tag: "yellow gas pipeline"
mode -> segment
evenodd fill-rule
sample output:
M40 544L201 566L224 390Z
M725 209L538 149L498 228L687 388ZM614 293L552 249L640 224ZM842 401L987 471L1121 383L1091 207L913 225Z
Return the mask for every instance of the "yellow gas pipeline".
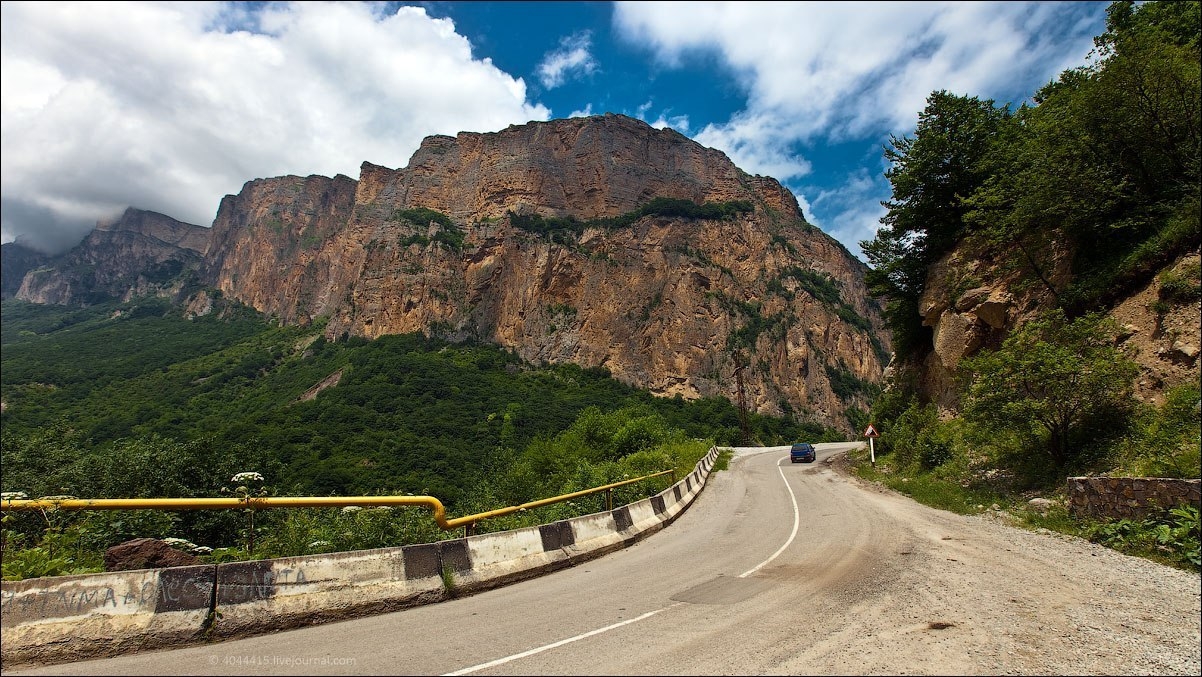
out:
M518 505L448 520L441 500L431 496L295 497L160 498L130 499L82 499L71 497L45 497L37 499L18 499L6 497L0 500L0 510L7 511L60 510L136 510L140 509L167 510L243 509L256 510L275 508L312 508L406 506L429 507L439 528L446 530L464 526L470 531L473 524L478 521L568 500L671 473L674 477L675 470L668 470L642 477Z

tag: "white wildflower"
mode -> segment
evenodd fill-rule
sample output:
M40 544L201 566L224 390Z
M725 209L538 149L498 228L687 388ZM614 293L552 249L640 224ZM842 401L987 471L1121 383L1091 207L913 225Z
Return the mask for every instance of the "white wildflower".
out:
M258 472L240 472L233 476L230 481L236 483L240 482L259 481L264 481L264 477Z
M190 550L199 547L195 544L185 539L173 537L162 538L161 540L168 545L175 548Z
M205 546L196 546L190 549L192 553L198 555L204 555L211 554L213 550L211 547Z
M349 514L357 512L363 509L361 506L349 505L351 506L344 506L340 511L345 514Z
M323 540L319 540L313 542L308 545L308 548L313 549L328 547L332 545L332 543L328 541Z
M0 492L0 500L24 500L28 498L27 492L19 491L14 491L12 492Z

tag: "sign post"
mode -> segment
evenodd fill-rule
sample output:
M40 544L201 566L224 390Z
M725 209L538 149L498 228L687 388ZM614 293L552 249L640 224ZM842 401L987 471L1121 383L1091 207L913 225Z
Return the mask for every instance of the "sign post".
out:
M875 438L879 437L879 434L873 425L869 424L863 435L868 438L870 442L870 454L871 464L875 467L875 451L874 444Z

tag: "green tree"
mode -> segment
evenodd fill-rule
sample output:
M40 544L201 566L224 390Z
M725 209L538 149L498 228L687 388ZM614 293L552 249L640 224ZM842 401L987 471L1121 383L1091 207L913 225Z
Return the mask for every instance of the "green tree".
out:
M968 379L964 415L970 421L992 429L1009 431L1043 447L1059 469L1065 467L1080 449L1080 441L1100 423L1112 428L1121 427L1133 408L1132 383L1139 367L1115 346L1113 323L1096 315L1087 315L1070 321L1059 311L1052 311L1040 319L1027 323L1006 339L998 350L981 352L961 362Z
M1019 265L1054 292L1070 315L1100 307L1148 280L1159 267L1198 244L1200 105L1199 2L1148 2L1136 7L1131 3L1116 3L1109 9L1108 32L1095 40L1100 60L1089 66L1069 70L1034 94L1035 106L1019 108L980 166L989 175L980 189L967 199L965 220L991 244L996 255ZM1075 253L1073 271L1076 279L1067 290L1053 288L1045 272L1048 238L1062 239Z
M918 300L926 284L927 268L952 247L964 231L965 200L988 178L982 164L1004 122L1011 116L1007 108L988 100L954 95L944 90L930 94L913 137L892 137L884 155L892 165L885 173L892 186L892 198L882 203L888 210L874 240L860 243L872 268L865 278L871 292L887 299L885 313L898 354L906 355L921 345L926 336L918 311Z

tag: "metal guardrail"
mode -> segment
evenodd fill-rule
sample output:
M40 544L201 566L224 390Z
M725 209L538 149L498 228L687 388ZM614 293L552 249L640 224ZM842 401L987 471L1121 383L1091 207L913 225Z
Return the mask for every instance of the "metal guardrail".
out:
M417 506L431 509L435 521L442 530L465 527L465 535L472 535L476 522L606 491L606 510L612 509L612 490L618 487L669 474L675 478L675 469L580 491L448 520L443 503L433 496L297 497L158 498L134 499L82 499L70 497L45 497L37 499L0 498L0 511L69 510L194 510L227 509L257 510L273 508L329 508L353 506L366 507L395 506Z

